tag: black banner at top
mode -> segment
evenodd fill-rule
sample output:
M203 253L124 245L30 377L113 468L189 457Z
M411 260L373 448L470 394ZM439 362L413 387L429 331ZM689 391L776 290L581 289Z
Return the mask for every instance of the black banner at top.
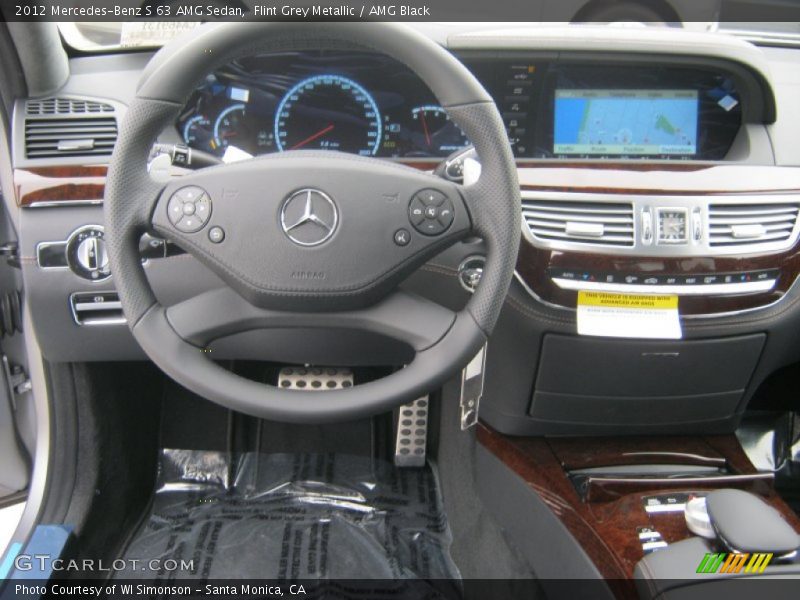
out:
M4 21L130 21L141 20L164 21L394 21L421 22L429 21L470 22L615 22L620 21L677 23L698 22L782 22L795 34L800 35L800 0L404 0L397 2L390 0L65 0L0 0L0 12Z

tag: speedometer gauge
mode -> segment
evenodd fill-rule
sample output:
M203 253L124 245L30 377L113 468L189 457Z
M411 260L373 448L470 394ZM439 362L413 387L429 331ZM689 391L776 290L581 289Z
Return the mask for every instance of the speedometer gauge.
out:
M288 91L277 108L274 126L274 134L277 147L281 150L310 149L336 150L368 156L376 153L380 144L382 133L381 119L378 108L372 96L354 80L337 75L319 75L302 80Z

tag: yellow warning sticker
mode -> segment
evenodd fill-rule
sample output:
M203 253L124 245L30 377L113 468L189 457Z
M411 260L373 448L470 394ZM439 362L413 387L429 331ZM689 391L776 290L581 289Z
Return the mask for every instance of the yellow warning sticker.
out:
M632 338L669 339L681 339L682 333L678 307L678 295L625 294L590 291L579 291L577 310L577 330L580 335Z
M678 295L645 295L612 293L588 291L579 291L578 300L578 306L615 307L633 309L678 309Z

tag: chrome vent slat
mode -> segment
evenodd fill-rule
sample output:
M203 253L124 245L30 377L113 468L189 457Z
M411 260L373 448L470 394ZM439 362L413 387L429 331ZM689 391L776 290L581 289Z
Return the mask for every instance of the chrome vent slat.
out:
M772 205L766 204L762 206L739 206L731 205L730 208L726 207L723 208L718 205L712 205L712 209L715 214L721 216L746 216L754 214L765 215L780 214L784 214L788 212L797 212L797 208L791 206L781 205Z
M780 215L766 215L747 217L721 217L711 212L712 226L734 225L745 224L762 224L787 222L793 225L797 217L797 211Z
M567 242L578 245L592 244L601 246L630 247L634 245L635 228L632 204L620 203L586 202L575 202L543 199L529 200L522 199L522 217L529 232L536 238L547 241Z
M109 142L113 144L116 140L116 134L98 134L90 131L88 132L77 132L73 134L57 136L47 135L28 136L28 146L62 140L80 140L90 138L97 140Z
M566 223L553 221L552 222L546 221L542 221L531 218L527 218L526 221L529 226L533 229L543 228L544 229L555 229L566 230ZM625 233L629 233L633 234L633 225L632 223L628 226L614 225L608 226L604 226L604 231L608 232Z
M633 219L632 215L628 216L609 216L603 217L597 216L583 215L575 213L571 214L545 213L527 210L523 210L523 215L527 218L532 218L562 222L572 221L594 223L624 223L633 224Z
M116 124L111 124L95 125L83 123L77 123L72 127L64 127L52 128L35 126L31 126L26 129L27 133L32 136L47 135L51 136L56 135L71 135L82 132L91 132L97 134L116 135Z
M590 214L630 214L630 205L623 205L611 204L605 207L601 206L594 206L588 203L575 203L577 206L565 206L561 202L557 207L539 202L526 202L524 204L525 209L539 212L541 211L565 213Z
M587 243L617 245L630 245L630 237L626 236L613 236L605 235L600 238L588 237L583 238L575 236L568 235L565 233L561 234L554 232L550 233L534 232L534 235L546 239L553 239L564 240L579 243Z
M764 226L765 231L773 231L788 230L790 233L794 226L794 222L782 222L780 223L773 223ZM710 227L710 232L713 234L725 234L731 231L730 227L722 226L715 226Z
M737 247L745 248L765 243L786 241L791 239L795 230L800 212L800 203L731 204L713 204L709 205L708 218L709 246L714 247L724 246L728 248Z
M28 154L28 158L43 158L65 156L107 156L111 153L106 149L96 149L70 152L68 151L44 151L32 152Z
M728 235L714 235L712 245L724 244L735 244L742 245L760 243L767 241L785 240L789 238L791 233L789 230L784 232L776 232L765 234L753 240L749 240L735 237Z

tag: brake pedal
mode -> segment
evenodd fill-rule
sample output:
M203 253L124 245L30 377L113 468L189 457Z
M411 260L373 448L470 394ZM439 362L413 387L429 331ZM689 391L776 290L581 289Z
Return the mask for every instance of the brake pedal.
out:
M314 391L329 391L353 387L354 382L353 371L348 368L322 367L308 367L288 366L280 369L278 376L278 386L283 389L292 389Z
M425 465L428 427L429 403L429 396L424 396L400 407L398 411L394 464L399 467L420 467Z

